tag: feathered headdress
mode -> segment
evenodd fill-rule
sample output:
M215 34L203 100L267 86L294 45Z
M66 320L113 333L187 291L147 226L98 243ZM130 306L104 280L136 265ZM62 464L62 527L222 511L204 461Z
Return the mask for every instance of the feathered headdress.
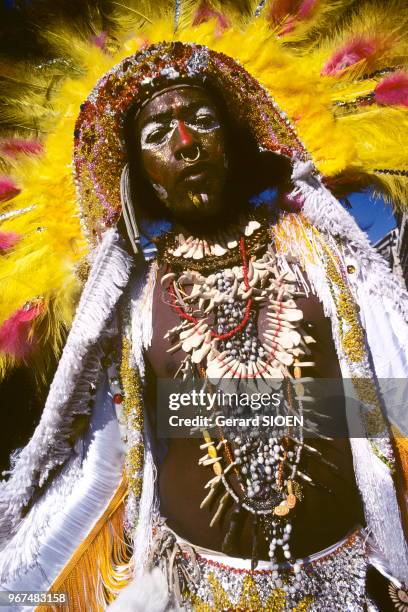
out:
M2 293L0 304L0 377L14 362L36 360L40 375L49 352L59 350L65 328L69 327L81 288L83 264L91 250L92 234L83 230L116 220L120 210L116 189L104 210L89 206L81 220L79 203L91 202L99 183L89 173L91 166L83 139L95 84L109 83L109 74L125 68L126 58L164 41L193 43L182 48L206 48L211 58L231 57L248 78L254 78L264 87L265 95L284 111L285 139L294 128L289 149L306 150L329 188L340 194L371 185L402 209L407 199L408 171L406 144L408 134L407 10L405 1L393 1L389 3L310 0L239 1L233 2L166 0L147 2L102 0L97 6L85 5L77 18L61 26L61 19L45 17L45 4L37 10L43 59L3 61L0 120L4 128L0 145L1 167L0 188L0 274ZM74 139L76 139L78 191L75 184L73 166ZM94 133L101 147L108 134ZM252 117L254 124L262 125L260 115ZM98 205L109 195L99 194ZM88 175L88 194L84 172Z

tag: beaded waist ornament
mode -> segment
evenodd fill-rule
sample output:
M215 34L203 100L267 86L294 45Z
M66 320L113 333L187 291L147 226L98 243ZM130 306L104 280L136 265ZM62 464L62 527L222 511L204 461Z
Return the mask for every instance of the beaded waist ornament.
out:
M251 570L247 561L215 553L193 546L179 538L160 521L155 530L155 544L164 546L166 550L172 551L173 567L177 569L173 573L173 590L183 598L185 609L200 612L212 610L231 610L251 612L319 612L323 610L361 612L367 609L366 580L368 562L363 534L358 530L331 547L311 557L300 560L294 568L287 564L281 564L278 571L265 562L256 570ZM165 555L153 555L152 564L163 565Z

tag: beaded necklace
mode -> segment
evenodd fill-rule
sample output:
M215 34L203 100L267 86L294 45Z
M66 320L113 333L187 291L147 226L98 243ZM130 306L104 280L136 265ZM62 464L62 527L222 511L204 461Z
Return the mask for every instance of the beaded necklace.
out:
M234 327L229 331L221 334L211 330L211 337L220 340L225 340L232 337L246 326L249 320L253 301L251 297L249 297L246 302L244 316L241 322ZM172 308L184 319L198 325L199 321L198 319L184 311L177 303L177 296L173 285L169 285L169 290L172 300ZM241 237L239 243L240 251L242 259L242 266L245 288L249 291L251 290L248 279L248 268L247 263L245 241L243 237Z
M270 391L271 385L282 390L284 414L296 409L299 416L303 413L301 384L290 383L301 377L302 368L314 366L314 362L301 359L310 352L308 345L314 341L300 326L303 315L296 305L294 298L302 294L297 290L295 276L290 272L281 270L272 248L264 245L263 252L249 256L246 241L256 232L261 235L259 222L250 221L243 234L228 241L231 249L238 249L240 260L230 267L219 267L214 273L214 264L201 266L202 273L190 267L191 258L196 254L197 260L205 260L209 251L213 260L226 255L214 245L200 248L201 239L183 238L181 244L173 243L172 254L178 260L175 268L165 256L169 269L162 279L162 287L170 297L170 306L180 317L180 323L165 334L171 345L167 352L173 353L182 350L185 354L177 374L186 379L199 376L208 382L230 380L260 384ZM229 428L228 437L220 426L213 432L202 430L204 440L200 447L205 453L198 463L204 467L211 467L214 475L208 482L201 508L216 507L209 526L222 520L230 509L229 526L222 546L224 553L230 551L242 520L250 516L253 524L252 568L258 563L259 537L267 539L272 566L277 570L281 561L293 561L289 546L291 527L289 516L302 496L299 479L311 482L310 478L297 469L304 446L302 427L295 434L271 428L266 436L239 426L237 430ZM267 305L267 325L261 339L258 334L257 319L260 305ZM298 572L298 564L292 563L293 571Z

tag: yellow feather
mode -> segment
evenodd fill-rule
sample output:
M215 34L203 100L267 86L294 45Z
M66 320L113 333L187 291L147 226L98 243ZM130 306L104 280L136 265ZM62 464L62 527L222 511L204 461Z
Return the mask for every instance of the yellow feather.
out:
M24 63L9 70L8 77L13 84L0 115L0 120L10 120L40 134L44 145L44 154L38 157L21 156L17 159L3 161L3 168L11 172L23 191L13 200L0 206L0 214L35 206L31 210L0 222L0 230L17 232L23 238L10 253L1 257L0 278L2 293L0 304L0 324L30 300L41 297L47 307L37 324L41 334L41 344L58 352L64 330L71 323L81 285L76 269L87 256L88 246L81 230L72 174L73 131L80 105L92 90L97 80L125 57L134 53L147 43L176 40L200 43L235 58L267 89L292 121L300 138L310 152L319 171L324 175L334 177L360 173L401 206L407 201L407 182L406 178L377 174L376 169L407 169L407 158L404 152L408 134L407 109L371 107L341 115L335 102L352 101L358 96L371 94L380 77L360 78L367 66L360 65L337 78L321 76L321 69L328 57L354 32L377 33L380 24L383 33L391 42L381 55L375 58L375 68L399 62L408 49L402 26L406 23L406 11L402 2L393 2L385 8L373 3L364 4L339 26L338 16L348 11L349 2L345 0L334 3L320 2L315 13L287 36L279 38L265 19L265 9L257 19L252 16L258 2L208 2L212 8L225 14L231 25L222 32L215 19L192 27L192 20L200 2L190 0L183 3L178 27L175 33L174 3L166 0L159 2L118 0L109 19L109 35L104 50L92 43L87 32L49 25L44 34L56 57L67 58L67 64L30 71ZM10 357L0 354L0 377L14 363ZM92 31L100 33L101 21L96 14ZM329 24L334 24L334 31L329 33Z

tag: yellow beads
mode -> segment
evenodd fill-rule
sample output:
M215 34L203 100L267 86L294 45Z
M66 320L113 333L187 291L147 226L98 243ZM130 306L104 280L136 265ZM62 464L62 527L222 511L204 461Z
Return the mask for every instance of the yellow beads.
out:
M314 599L311 595L307 596L294 608L292 612L307 612L307 611L313 603Z
M284 612L287 608L287 596L284 590L280 588L272 588L268 595L263 594L259 591L255 581L251 574L246 575L242 582L241 589L237 603L233 602L214 574L210 573L208 578L213 604L206 603L197 596L192 596L190 600L193 606L195 612L261 612ZM307 612L314 601L313 596L307 594L291 612Z
M132 445L128 445L125 461L125 467L129 484L129 488L136 497L139 497L141 493L142 482L141 471L143 467L144 454L143 431L143 412L142 389L139 373L136 369L130 366L130 361L131 345L129 339L124 336L122 340L122 356L120 368L120 374L122 386L124 393L124 414L128 432L139 432L141 436L139 441Z
M334 257L326 244L324 247L328 260L326 266L327 276L332 285L332 296L336 306L339 325L340 337L341 344L347 358L352 362L363 362L365 355L365 350L364 333L358 317L358 307L349 288L344 281L335 263Z

